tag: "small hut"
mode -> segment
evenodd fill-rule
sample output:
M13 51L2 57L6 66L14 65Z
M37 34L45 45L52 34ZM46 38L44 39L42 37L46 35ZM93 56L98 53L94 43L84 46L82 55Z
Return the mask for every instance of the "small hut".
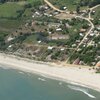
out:
M96 65L96 69L100 71L100 60Z

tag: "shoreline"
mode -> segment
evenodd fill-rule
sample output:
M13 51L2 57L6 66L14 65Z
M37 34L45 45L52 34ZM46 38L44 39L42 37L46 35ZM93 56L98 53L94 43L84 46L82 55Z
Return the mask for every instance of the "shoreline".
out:
M62 81L67 82L72 84L73 83L77 84L84 87L90 88L99 92L100 92L100 74L96 74L94 70L90 70L86 67L84 67L80 69L78 68L80 67L74 67L74 65L70 66L66 64L67 66L58 65L54 64L47 63L45 62L41 62L28 59L26 59L10 55L6 54L0 53L0 65L1 65L0 67L5 68L15 69L21 71L27 72L40 75L44 77L47 76L45 77L49 78Z

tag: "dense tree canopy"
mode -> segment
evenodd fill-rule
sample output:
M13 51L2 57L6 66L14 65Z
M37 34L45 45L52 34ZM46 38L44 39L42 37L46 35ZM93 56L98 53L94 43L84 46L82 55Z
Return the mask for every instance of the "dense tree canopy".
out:
M99 4L100 4L100 0L80 0L80 6L87 6L91 7L96 5Z
M0 3L10 2L8 1L12 2L21 1L26 1L24 0L0 0Z

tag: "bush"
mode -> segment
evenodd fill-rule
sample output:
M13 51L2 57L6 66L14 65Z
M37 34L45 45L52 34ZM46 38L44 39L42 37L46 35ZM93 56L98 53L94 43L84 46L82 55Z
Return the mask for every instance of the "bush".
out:
M30 3L25 5L24 6L25 10L27 8L31 8L32 6Z

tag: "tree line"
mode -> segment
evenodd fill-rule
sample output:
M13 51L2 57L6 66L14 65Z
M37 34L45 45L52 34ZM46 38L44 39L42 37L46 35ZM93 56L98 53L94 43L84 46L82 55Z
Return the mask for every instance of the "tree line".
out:
M11 2L23 1L26 1L24 0L0 0L0 3Z
M92 7L98 4L100 4L100 0L80 0L80 1L79 5L82 6L87 6Z

